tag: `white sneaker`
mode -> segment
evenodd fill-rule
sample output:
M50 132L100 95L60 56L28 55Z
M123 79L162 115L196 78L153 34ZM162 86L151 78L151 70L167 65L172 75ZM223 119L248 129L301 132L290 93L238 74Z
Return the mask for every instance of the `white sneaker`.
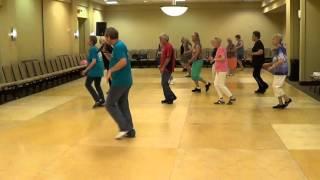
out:
M116 135L115 139L120 140L121 139L127 135L128 131L121 131Z

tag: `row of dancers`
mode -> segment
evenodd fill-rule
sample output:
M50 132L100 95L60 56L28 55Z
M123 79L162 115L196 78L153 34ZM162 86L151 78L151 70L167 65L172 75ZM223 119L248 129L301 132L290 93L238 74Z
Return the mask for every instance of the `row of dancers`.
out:
M132 78L130 59L128 55L128 49L125 43L119 39L119 33L115 28L111 27L106 30L105 40L100 49L96 46L97 38L91 35L88 42L90 47L87 59L88 64L86 68L82 73L86 77L86 81L85 85L95 102L94 107L104 106L115 121L119 128L119 133L114 137L119 140L125 138L134 138L136 135L130 109L128 96L133 83ZM214 70L215 74L214 86L219 97L215 104L219 105L224 104L232 105L236 100L236 98L226 85L226 79L229 69L227 58L231 57L227 48L222 47L222 39L218 37L212 39L211 44L215 50L212 56L205 58L201 56L202 47L199 33L195 32L192 36L193 44L191 50L191 57L185 67L190 66L190 75L195 84L195 88L191 91L197 93L201 93L200 81L204 84L206 93L210 89L211 83L202 78L201 71L204 61L209 61L213 63L212 69ZM251 39L255 42L252 52L253 76L257 82L259 88L254 92L260 94L265 93L268 88L268 84L264 82L260 75L262 66L273 73L273 87L275 95L280 103L273 107L277 109L284 109L293 101L284 92L283 87L288 71L288 67L286 49L283 45L283 40L282 35L278 34L274 35L272 42L275 48L273 61L270 63L265 63L264 54L264 46L260 39L260 32L254 31ZM175 68L176 59L173 47L167 34L161 34L159 38L161 45L161 54L160 63L161 83L165 99L161 101L164 104L173 104L177 97L171 89L169 83ZM101 79L104 77L104 68L108 69L105 77L110 86L106 101L101 86ZM226 102L224 96L228 98ZM95 88L91 85L94 83Z
M243 68L242 62L244 59L244 45L240 35L235 36L237 42L235 46L231 39L227 39L228 44L225 49L222 45L222 39L218 37L214 37L211 42L213 49L211 56L207 57L202 57L202 48L199 33L195 32L192 36L193 46L186 38L182 38L181 57L182 66L188 73L186 77L191 77L195 84L195 88L191 91L197 93L201 93L200 82L204 84L206 93L210 89L211 83L203 78L202 79L201 72L204 61L210 61L212 64L212 70L215 76L214 81L214 86L218 95L218 100L213 103L219 105L224 104L231 105L237 100L226 84L226 79L227 75L233 74L237 67L238 62L242 70ZM253 76L257 83L258 89L254 92L257 94L264 94L269 86L261 77L261 73L262 67L273 73L273 82L272 86L275 94L279 101L279 103L272 107L276 109L284 109L293 101L284 92L283 88L288 72L287 52L285 47L283 44L283 38L281 34L275 34L272 39L272 43L274 47L273 58L271 63L265 63L265 49L261 39L261 33L255 30L252 34L252 39L254 43L251 54L252 56ZM172 104L177 98L170 87L170 80L174 71L175 63L174 49L169 40L169 36L163 33L160 37L161 50L160 67L160 71L162 75L162 80L161 82L165 98L161 103L168 104ZM228 97L226 102L223 97Z

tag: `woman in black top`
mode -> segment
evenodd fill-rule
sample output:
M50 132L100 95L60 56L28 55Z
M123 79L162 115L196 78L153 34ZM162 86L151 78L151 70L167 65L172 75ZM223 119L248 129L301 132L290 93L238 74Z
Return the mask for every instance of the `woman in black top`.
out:
M107 44L104 38L100 38L100 42L101 46L99 50L102 54L103 62L104 62L104 66L107 71L109 70L109 62L111 59L113 49L111 45ZM109 84L109 87L111 87L111 79L108 80Z
M263 65L265 61L264 46L261 40L260 41L261 35L259 31L254 31L252 37L252 39L255 43L253 48L252 49L252 64L254 69L253 72L253 76L257 83L259 87L259 89L255 91L255 93L260 94L264 94L267 89L268 89L268 85L261 77L261 70Z

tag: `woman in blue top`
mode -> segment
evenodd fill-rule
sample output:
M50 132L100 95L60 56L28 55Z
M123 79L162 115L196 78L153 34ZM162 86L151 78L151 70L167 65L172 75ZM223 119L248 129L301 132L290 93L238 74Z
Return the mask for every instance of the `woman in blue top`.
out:
M279 99L279 104L275 106L272 107L275 109L283 109L287 107L292 101L292 99L287 96L284 91L283 88L286 78L288 74L288 69L287 54L286 49L283 45L283 39L281 34L275 34L272 40L272 44L275 46L274 53L273 61L270 63L266 63L264 64L264 68L265 68L272 72L273 76L273 88L275 96Z
M101 106L105 103L104 95L101 86L101 80L104 74L104 64L102 59L102 55L98 48L96 47L97 41L97 40L96 36L90 36L89 41L89 43L88 41L90 47L88 57L87 56L88 65L84 71L83 70L82 75L87 76L86 80L85 85L87 89L93 98L95 102L94 106L92 107L95 108ZM95 90L92 86L93 81L94 82L95 88Z

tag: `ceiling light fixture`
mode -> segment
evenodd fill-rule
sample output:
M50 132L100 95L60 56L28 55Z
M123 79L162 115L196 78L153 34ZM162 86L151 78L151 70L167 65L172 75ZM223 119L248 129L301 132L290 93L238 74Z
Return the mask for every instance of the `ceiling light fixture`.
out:
M114 0L104 0L106 4L110 5L114 5L118 4L118 1Z
M178 0L172 0L172 5L168 6L163 6L159 8L167 15L170 16L180 16L187 12L188 8L189 7L185 6L177 5L176 2Z

